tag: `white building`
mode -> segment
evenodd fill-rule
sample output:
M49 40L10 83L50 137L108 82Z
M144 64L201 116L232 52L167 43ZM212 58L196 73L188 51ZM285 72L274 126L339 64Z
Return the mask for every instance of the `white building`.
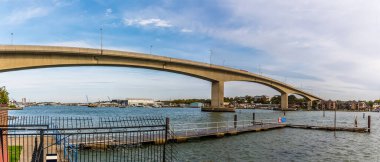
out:
M26 98L22 98L22 104L24 104L25 105L27 101Z
M149 99L135 98L129 98L125 100L127 101L127 104L129 106L141 106L150 105L154 105L155 103L153 99Z
M380 103L374 102L373 104L373 108L380 108Z

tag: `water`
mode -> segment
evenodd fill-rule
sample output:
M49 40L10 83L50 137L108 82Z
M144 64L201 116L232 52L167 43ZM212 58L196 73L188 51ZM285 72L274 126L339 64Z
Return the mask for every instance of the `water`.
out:
M176 144L179 161L229 161L233 162L238 161L380 161L380 134L379 127L380 113L375 113L365 112L365 115L372 115L371 133L337 132L335 138L333 132L327 131L296 129L289 128L253 133L249 133L217 139L194 141L186 143ZM200 109L182 108L164 108L158 109L136 108L89 108L85 107L47 106L41 107L29 107L19 111L9 111L9 115L22 116L45 116L68 117L106 117L129 116L157 116L170 117L172 123L216 122L220 121L233 120L234 113L211 113L201 112ZM322 117L322 112L300 112L287 112L286 115L288 122L304 123L314 123L323 119L328 120L331 125L335 112L326 112L326 118ZM256 120L265 119L273 119L274 122L283 113L278 111L256 110L237 110L238 120L251 120L253 111L256 113ZM353 126L355 116L357 116L359 125L363 127L367 126L367 117L363 119L363 112L337 112L337 120L341 123L348 124Z

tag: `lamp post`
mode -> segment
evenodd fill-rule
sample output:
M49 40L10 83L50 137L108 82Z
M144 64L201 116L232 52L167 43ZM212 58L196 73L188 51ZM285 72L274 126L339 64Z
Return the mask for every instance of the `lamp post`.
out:
M13 45L13 37L14 33L12 31L11 36L11 45Z
M101 55L103 52L103 30L101 26L100 31L100 43Z
M336 109L338 108L335 107L334 120L334 137L336 137Z
M211 65L212 61L211 63L212 57L212 52L213 52L211 48L210 50L209 59L209 63L211 67Z

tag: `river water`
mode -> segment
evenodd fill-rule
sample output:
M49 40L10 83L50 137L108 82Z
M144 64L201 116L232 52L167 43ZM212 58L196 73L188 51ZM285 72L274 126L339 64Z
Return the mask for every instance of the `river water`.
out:
M260 132L248 133L223 138L193 141L185 143L176 144L176 148L178 152L177 157L179 161L228 161L232 162L239 161L380 161L380 113L365 112L365 118L363 118L363 112L337 112L337 118L338 124L353 125L355 116L358 117L359 126L363 127L367 127L367 116L371 115L372 118L371 133L337 132L335 137L334 132L326 131L286 128ZM233 120L234 114L237 114L239 120L251 120L254 112L257 120L266 119L276 120L279 116L283 116L282 112L267 110L237 110L236 113L219 113L201 112L200 109L186 108L97 108L57 106L41 106L39 107L28 107L23 110L17 110L9 111L9 115L16 116L41 116L64 117L94 117L157 116L170 117L172 123L218 122L221 121ZM297 111L286 113L287 122L302 124L304 123L313 124L323 121L333 125L334 112L325 112L325 117L323 117L323 112L310 112Z

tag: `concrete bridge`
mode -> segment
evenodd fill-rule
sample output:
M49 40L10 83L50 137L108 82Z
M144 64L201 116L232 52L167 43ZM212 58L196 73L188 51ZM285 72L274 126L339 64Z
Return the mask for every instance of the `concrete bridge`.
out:
M284 109L288 108L288 95L293 94L297 94L307 99L309 108L314 100L321 100L321 98L282 82L260 75L241 70L215 65L173 58L146 54L120 51L83 48L64 47L40 46L2 45L0 48L0 72L28 69L54 67L77 66L114 66L127 67L144 68L172 72L191 76L212 82L211 99L211 107L202 109L205 111L234 111L234 109L224 108L224 83L230 81L242 81L258 83L272 88L281 93L281 108Z

